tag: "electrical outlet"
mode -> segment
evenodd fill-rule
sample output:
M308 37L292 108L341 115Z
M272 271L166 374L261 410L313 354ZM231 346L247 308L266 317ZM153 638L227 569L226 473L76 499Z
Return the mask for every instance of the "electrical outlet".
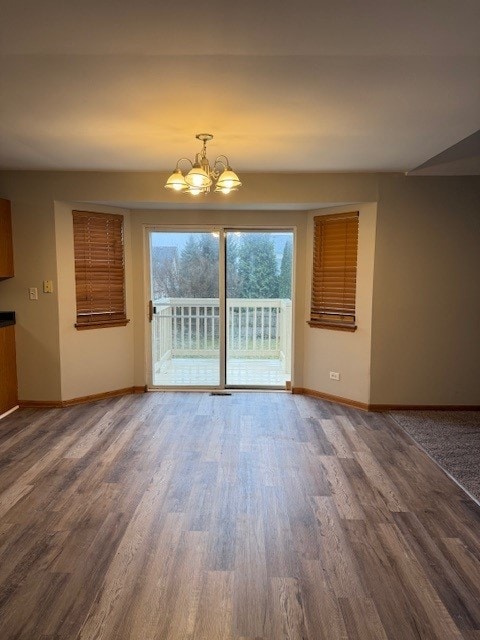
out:
M43 283L43 292L46 293L53 293L53 281L51 280L44 280Z
M336 372L330 371L330 379L338 381L340 380L340 373Z
M29 300L38 300L38 289L35 287L30 287L29 290Z

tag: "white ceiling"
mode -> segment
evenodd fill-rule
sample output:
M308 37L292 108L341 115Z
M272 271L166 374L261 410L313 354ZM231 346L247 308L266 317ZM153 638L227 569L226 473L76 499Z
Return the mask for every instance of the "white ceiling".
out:
M222 1L168 3L161 0L85 0L75 3L62 0L5 0L0 21L0 168L36 169L171 170L179 156L191 156L200 148L193 135L203 131L215 133L208 156L227 153L234 169L247 171L409 171L480 129L480 2L476 0L335 0L306 0L296 4L279 0L244 0L236 4ZM468 172L460 162L460 174Z

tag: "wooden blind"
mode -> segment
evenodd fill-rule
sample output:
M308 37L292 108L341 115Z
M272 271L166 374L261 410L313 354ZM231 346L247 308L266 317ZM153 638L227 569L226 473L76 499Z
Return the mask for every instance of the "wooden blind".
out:
M314 326L328 326L349 329L355 329L355 311L358 237L358 211L348 213L314 217L314 247L311 310L310 324Z
M76 328L97 328L103 326L121 326L126 325L125 292L123 226L123 216L119 215L80 211L73 211L74 246L77 316Z

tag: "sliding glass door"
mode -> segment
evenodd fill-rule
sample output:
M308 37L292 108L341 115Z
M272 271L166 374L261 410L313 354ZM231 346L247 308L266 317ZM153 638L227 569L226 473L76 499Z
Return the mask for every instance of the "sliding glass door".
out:
M151 386L162 388L246 388L286 388L291 379L292 303L292 269L293 231L220 229L209 231L149 231L150 260Z
M293 232L284 232L260 230L246 231L233 230L226 233L226 385L234 387L285 387L291 378L291 342L292 308L291 301Z
M151 231L150 236L150 273L151 289L150 312L152 344L151 373L152 385L160 387L218 387L220 383L220 337L219 264L219 233L206 232Z

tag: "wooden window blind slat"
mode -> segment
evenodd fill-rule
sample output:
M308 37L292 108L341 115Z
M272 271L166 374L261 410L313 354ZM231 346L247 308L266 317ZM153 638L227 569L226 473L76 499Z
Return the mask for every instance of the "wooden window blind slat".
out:
M314 235L312 288L310 324L314 326L338 326L342 328L355 326L355 312L357 259L358 247L358 212L351 212L343 214L320 216L314 217Z
M127 323L125 303L125 278L123 228L123 215L80 211L73 211L74 248L77 314L76 328L85 328L122 325Z

